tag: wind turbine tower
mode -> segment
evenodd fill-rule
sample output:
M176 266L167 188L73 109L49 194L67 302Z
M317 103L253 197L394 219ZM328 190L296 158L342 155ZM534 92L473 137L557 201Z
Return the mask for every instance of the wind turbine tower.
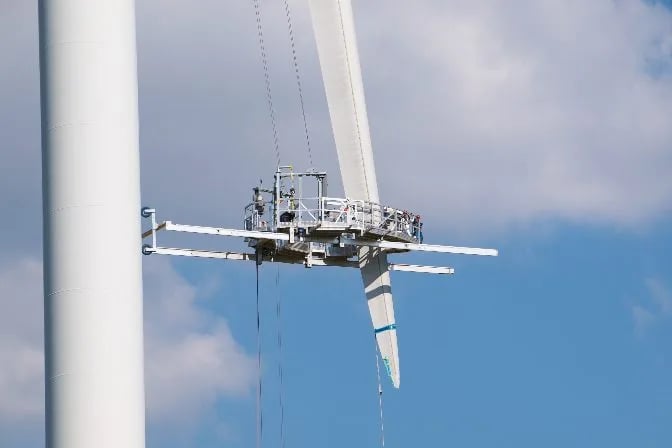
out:
M46 432L47 448L143 448L145 444L145 414L143 360L143 318L140 237L140 197L135 12L134 0L95 1L87 0L39 0L43 179Z

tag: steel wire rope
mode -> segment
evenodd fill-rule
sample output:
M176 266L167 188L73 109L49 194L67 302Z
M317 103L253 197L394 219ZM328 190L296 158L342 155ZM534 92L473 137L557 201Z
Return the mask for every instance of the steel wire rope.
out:
M314 168L310 138L307 122L302 84L299 67L294 35L291 12L288 0L283 0L287 19L288 31L292 55L294 69L296 77L296 81L300 105L304 128L307 149L309 158L310 168Z
M279 394L280 418L280 437L281 441L280 448L285 448L284 407L284 388L283 367L282 363L283 357L282 322L280 280L280 265L277 266L276 279L277 305L276 304L277 327L278 361Z
M256 417L257 435L257 448L261 448L263 437L263 411L261 406L262 404L262 345L260 319L260 303L259 280L259 264L258 260L255 264L256 268L256 319L257 341L257 366L258 370L257 395L257 413ZM262 255L258 252L257 258Z
M384 448L385 444L384 417L383 410L383 393L381 377L380 370L380 362L378 346L376 336L374 332L374 346L376 362L376 366L378 386L379 407L380 415L380 433L381 447Z
M279 134L277 121L273 99L268 58L265 45L260 0L253 0L261 59L263 68L267 102L272 128L277 167L280 167L281 162ZM257 393L257 448L261 448L263 440L263 423L262 390L263 377L262 372L262 350L260 316L259 271L259 264L257 259L256 270L256 297L257 351L258 376ZM281 306L279 288L279 266L276 276L277 303L276 310L278 322L278 332L277 336L279 356L278 368L279 384L280 430L281 448L285 447L284 420L283 377L282 362L282 339L280 323L281 313ZM298 86L310 163L312 168L312 157L310 149L310 142L304 108L302 91L293 35L289 6L285 3L285 10L288 17L288 24L292 49L294 65Z
M276 156L277 167L280 167L280 152L279 135L272 94L268 60L267 56L263 31L260 0L253 0L255 12L258 36L263 68L266 91L266 95L272 127L274 145Z

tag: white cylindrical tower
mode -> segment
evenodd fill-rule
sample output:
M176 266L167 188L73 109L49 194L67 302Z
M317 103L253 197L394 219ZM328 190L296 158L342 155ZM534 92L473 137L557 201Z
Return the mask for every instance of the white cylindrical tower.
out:
M141 261L137 80L134 0L93 1L89 0L39 0L42 120L46 389L46 431L48 448L143 448L145 443L145 418L143 364L143 323Z

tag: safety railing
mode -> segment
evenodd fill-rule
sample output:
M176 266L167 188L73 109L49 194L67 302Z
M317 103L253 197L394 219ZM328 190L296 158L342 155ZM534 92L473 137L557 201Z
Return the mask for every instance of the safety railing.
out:
M266 202L261 209L257 203L251 203L246 206L244 210L243 227L245 230L254 231L273 231L272 218L270 221L264 217L267 209L271 211L269 216L272 216L272 202Z
M294 227L305 228L321 226L366 231L374 228L386 232L404 235L422 241L422 226L419 215L371 202L344 198L325 197L317 198L313 197L305 198L285 197L279 201L275 211L271 202L267 203L260 209L259 205L254 203L248 204L245 209L244 226L246 230L262 230L274 231L280 228Z

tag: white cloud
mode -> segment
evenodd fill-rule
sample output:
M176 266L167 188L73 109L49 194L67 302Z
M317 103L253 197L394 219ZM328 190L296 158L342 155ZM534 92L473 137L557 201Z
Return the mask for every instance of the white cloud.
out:
M650 294L652 302L661 313L668 315L672 315L672 292L663 282L658 279L651 278L646 280L646 285Z
M654 220L672 208L672 177L664 174L672 171L672 58L666 43L672 38L672 14L666 9L634 0L577 2L518 0L506 3L487 1L414 2L412 8L388 7L384 18L365 10L360 13L363 27L375 20L388 25L373 27L380 33L372 44L364 40L364 71L369 73L374 137L385 197L399 197L405 203L419 203L432 217L449 219L453 228L498 228L552 218L578 222L632 226ZM384 49L395 50L396 56L389 56Z
M169 423L174 430L177 423L186 428L205 415L220 398L246 395L256 375L256 365L235 340L223 318L211 316L195 303L201 292L185 280L173 268L167 259L152 256L145 265L145 316L146 388L149 422L161 425ZM16 263L0 267L0 429L12 426L13 437L23 440L43 432L44 394L42 276L41 263L34 259L25 259ZM204 282L210 290L213 284ZM14 425L19 425L20 435Z
M672 317L672 289L669 289L661 280L654 278L650 278L645 281L646 289L648 294L647 298L639 303L632 305L631 310L636 333L641 336L647 331L656 325Z
M656 320L654 313L640 305L633 305L631 310L635 328L635 332L639 335L641 335L653 325Z
M599 225L641 227L672 211L672 128L672 12L660 5L639 0L573 0L451 1L419 0L411 4L394 0L381 9L376 2L355 2L355 11L383 201L427 215L428 233L440 228L473 233L501 231L550 219ZM196 8L186 0L172 0L168 6L149 0L138 3L138 28L144 200L169 217L207 224L235 224L252 185L261 177L271 179L274 157L252 4L205 0ZM0 89L0 117L17 125L0 130L6 149L0 152L0 185L13 192L10 200L0 203L0 212L14 213L23 204L31 204L29 221L39 223L39 125L35 8L16 3L4 22L1 33L10 33L15 23L23 24L6 53L8 70ZM307 159L282 4L264 3L264 21L284 161L306 167ZM305 1L291 1L315 164L331 172L331 194L339 194L338 172L307 6ZM13 220L2 220L0 228L14 233Z
M193 421L213 405L222 396L241 395L247 393L255 377L256 368L253 359L248 356L234 339L224 319L211 316L195 304L199 292L197 288L186 282L174 269L167 258L150 257L145 261L146 365L146 387L150 420Z
M18 422L27 419L39 419L43 412L44 390L44 369L42 331L43 316L42 293L42 264L32 259L23 259L12 265L0 267L0 422Z
M672 131L668 117L672 115L672 13L662 6L637 0L551 1L528 0L442 1L422 0L415 2L387 2L385 8L374 2L354 3L382 198L391 204L416 209L429 218L428 226L472 233L500 231L549 219L589 224L640 228L672 211ZM224 215L234 215L227 208L243 202L246 189L262 176L268 179L274 159L252 12L244 7L226 8L232 20L229 27L208 28L190 37L189 31L225 6L210 2L183 18L179 13L186 4L179 2L150 41L140 32L141 79L145 79L143 98L145 140L162 152L146 152L146 193L167 212L187 215L200 220L221 219L206 212L197 199L221 201ZM301 166L306 163L297 100L280 4L263 5L283 159ZM292 2L315 160L332 174L332 194L337 194L339 181L312 33L305 2ZM199 174L190 185L170 181L186 171ZM177 44L169 55L158 47L168 40ZM161 78L159 86L151 86L149 80Z
M499 231L548 219L612 226L643 226L670 211L672 200L672 66L672 13L659 5L637 0L510 0L421 0L354 3L381 190L384 201L429 215L427 231L436 234L439 227L473 233ZM235 225L252 186L260 176L269 179L274 161L252 5L242 2L202 1L197 9L188 0L138 1L143 198L169 218L196 223ZM42 407L42 293L38 258L40 222L39 84L37 70L37 21L35 3L13 0L0 13L0 55L7 70L0 70L0 121L11 125L0 127L0 323L0 419L6 426L11 419L41 419ZM225 322L201 312L194 300L199 293L166 263L147 264L147 387L151 419L178 420L182 404L195 415L212 405L215 396L241 394L248 388L253 365L233 339ZM264 2L264 15L284 161L305 166L307 160L281 4ZM315 163L331 173L331 194L338 194L338 173L306 3L293 0L292 5ZM652 300L632 307L634 324L646 329L670 313L669 289L648 285ZM18 253L29 258L12 264Z

